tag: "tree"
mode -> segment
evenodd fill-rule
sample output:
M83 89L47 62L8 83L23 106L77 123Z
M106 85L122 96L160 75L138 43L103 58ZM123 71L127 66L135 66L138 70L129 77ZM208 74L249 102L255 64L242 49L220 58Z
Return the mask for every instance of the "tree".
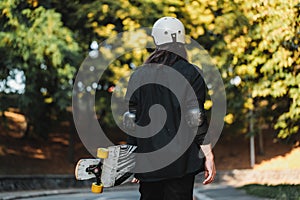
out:
M32 123L37 125L41 116L57 114L56 109L63 110L70 105L71 81L80 63L91 49L90 44L94 41L98 44L110 37L115 36L120 32L136 29L142 27L151 27L155 20L163 16L173 16L182 20L186 27L187 34L197 41L210 53L224 80L226 88L228 105L228 114L225 118L228 128L244 133L248 132L249 113L253 113L256 127L266 124L278 130L278 137L287 138L299 132L300 100L299 79L299 3L295 0L276 0L272 1L254 0L249 1L233 0L172 0L163 1L153 0L149 1L135 0L92 0L88 1L78 0L74 2L28 0L28 1L15 0L11 1L5 0L0 3L1 14L0 23L4 28L0 35L1 45L0 51L2 56L0 63L6 68L1 68L1 78L6 77L11 70L16 68L24 71L26 79L26 89L22 99L22 108ZM126 53L109 66L107 72L97 84L97 108L107 116L100 121L115 127L110 114L109 100L111 93L107 89L115 85L120 78L131 71L130 67L141 65L151 51L151 49ZM85 86L84 93L89 93L88 88L93 86ZM27 109L35 106L40 109ZM118 50L124 53L124 48ZM211 104L207 103L209 109Z
M300 108L299 87L300 80L299 73L299 2L292 0L287 1L279 0L275 1L224 1L222 13L216 20L216 26L215 33L223 35L227 53L224 60L229 61L229 69L226 76L233 78L237 76L241 78L241 84L237 87L233 86L244 98L244 105L242 111L253 110L257 120L256 127L260 127L262 123L267 123L278 130L278 138L287 138L299 132L299 112Z
M2 72L6 73L0 78L5 79L5 75L14 69L17 69L24 72L25 78L25 91L20 97L20 108L25 115L27 123L27 129L26 133L30 133L40 136L47 137L47 134L51 127L51 122L53 118L58 117L59 110L63 112L71 103L71 97L72 81L76 68L78 62L80 49L77 43L74 39L71 31L63 25L60 14L51 9L47 9L42 6L39 6L37 1L29 1L15 0L11 1L5 0L0 2L0 11L1 13L0 22L3 28L0 34L0 48L3 56L0 63Z
M294 0L285 1L281 0L271 1L261 1L220 0L210 1L206 0L182 1L136 1L118 0L116 1L79 1L65 5L75 12L68 12L58 1L51 5L63 14L63 19L69 28L78 33L79 37L86 37L82 40L89 43L93 40L100 42L120 32L147 26L151 27L155 20L163 16L171 16L178 17L185 24L187 34L196 40L210 52L225 82L228 100L228 114L225 119L231 129L235 129L238 132L248 132L249 113L253 113L256 127L261 127L265 124L270 124L270 127L278 129L278 137L285 138L299 131L299 45L299 3ZM112 65L107 81L112 85L129 70L129 66L133 63L137 66L142 63L144 58L148 55L150 51L145 51L138 56L130 54L125 55ZM104 106L105 110L110 106ZM71 18L76 20L66 20Z

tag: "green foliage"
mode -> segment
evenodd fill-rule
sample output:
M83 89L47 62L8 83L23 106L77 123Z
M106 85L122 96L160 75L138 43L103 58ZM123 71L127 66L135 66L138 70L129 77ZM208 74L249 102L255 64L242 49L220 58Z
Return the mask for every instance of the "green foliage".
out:
M300 120L299 107L299 65L299 2L292 0L287 1L283 0L267 1L258 0L256 1L226 1L221 8L222 14L215 19L216 26L215 33L222 35L225 48L220 50L218 46L214 46L212 52L221 53L217 58L219 64L224 63L223 67L228 66L229 70L224 73L224 77L233 78L238 75L242 81L235 90L243 96L240 100L244 102L244 107L235 114L239 119L239 113L247 113L247 110L253 109L256 120L257 128L264 124L269 124L279 131L278 137L282 138L286 138L294 134L299 133ZM232 112L231 100L230 96L233 88L229 86L229 111ZM253 100L247 100L248 96Z
M90 1L78 0L73 2L56 0L50 1L26 0L2 0L0 4L0 24L2 28L0 35L0 52L2 56L0 60L0 79L5 80L11 70L18 69L24 71L26 78L26 87L25 92L21 99L21 107L27 118L36 126L44 115L48 115L47 120L69 107L72 87L72 80L81 62L90 50L90 45L93 40L99 43L123 31L134 30L141 27L151 27L155 20L163 16L171 16L178 17L185 24L187 34L197 41L209 52L220 71L226 87L228 106L228 114L225 119L228 128L233 129L239 133L248 133L250 113L254 114L255 127L260 128L266 124L277 129L279 138L288 138L299 132L300 112L299 37L300 5L297 0L276 0L272 1L256 0L245 1L239 0L169 0L165 1L153 0L98 0ZM110 111L110 93L106 88L116 85L121 78L130 73L130 65L140 66L152 50L146 49L126 53L109 66L109 70L99 82L103 88L97 91L97 109L106 115L101 117L101 122L114 126ZM122 53L126 49L117 49ZM90 92L85 90L83 96ZM239 77L241 82L235 82ZM111 56L108 51L106 57Z
M279 185L273 186L263 185L253 184L251 185L247 185L240 188L241 189L246 190L247 193L256 196L269 198L281 200L299 200L300 198L300 185Z
M53 119L53 113L58 113L59 110L64 110L71 105L71 92L73 76L76 70L74 66L77 62L79 49L78 45L73 38L72 32L62 25L60 14L51 9L47 9L41 6L33 6L24 1L7 1L5 0L0 3L1 16L0 23L4 25L0 37L0 47L5 55L1 62L2 68L10 70L14 69L18 69L24 72L25 76L25 84L26 86L24 94L19 98L20 108L25 115L29 126L33 126L32 133L46 137L47 133L51 126L51 118Z

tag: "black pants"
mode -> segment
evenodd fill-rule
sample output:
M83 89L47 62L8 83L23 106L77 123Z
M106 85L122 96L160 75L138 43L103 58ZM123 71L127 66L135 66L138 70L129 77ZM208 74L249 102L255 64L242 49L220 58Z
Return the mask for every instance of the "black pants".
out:
M141 196L140 200L192 200L193 198L193 194L194 180L195 176L193 175L187 175L181 178L170 179L161 181L153 182L140 182L140 186L139 191L141 195Z

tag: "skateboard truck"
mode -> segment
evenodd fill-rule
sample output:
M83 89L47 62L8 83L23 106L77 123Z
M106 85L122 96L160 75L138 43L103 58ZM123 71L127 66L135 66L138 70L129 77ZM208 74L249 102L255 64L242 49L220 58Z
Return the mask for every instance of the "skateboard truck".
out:
M87 167L86 170L87 173L92 174L96 177L96 181L97 182L93 183L92 187L92 192L98 193L102 193L102 188L99 187L102 187L101 179L100 178L102 169L101 171L102 164L101 161L97 164L99 165L95 165ZM93 189L93 187L94 187L96 188Z
M96 182L93 183L91 189L92 192L95 193L102 193L103 191L103 184L101 182L101 174L102 168L102 164L101 160L98 164L98 165L88 167L86 170L86 172L94 174L96 178ZM97 153L97 157L103 159L107 158L108 156L108 149L104 148L98 148Z

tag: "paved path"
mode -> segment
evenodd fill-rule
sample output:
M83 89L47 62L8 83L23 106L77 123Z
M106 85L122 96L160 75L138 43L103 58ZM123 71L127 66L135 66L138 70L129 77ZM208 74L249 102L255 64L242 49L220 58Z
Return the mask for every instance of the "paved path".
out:
M45 200L58 200L56 199L65 200L71 199L74 200L130 200L139 199L139 194L136 187L129 187L126 189L118 189L117 186L115 190L109 190L101 194L94 194L90 192L88 188L86 189L76 189L60 190L38 191L13 192L5 193L0 193L0 199L3 200L20 199ZM232 187L221 184L213 184L206 186L195 184L194 194L195 200L230 200L234 199L243 200L262 200L262 198L255 197L247 195L243 190L239 190Z

